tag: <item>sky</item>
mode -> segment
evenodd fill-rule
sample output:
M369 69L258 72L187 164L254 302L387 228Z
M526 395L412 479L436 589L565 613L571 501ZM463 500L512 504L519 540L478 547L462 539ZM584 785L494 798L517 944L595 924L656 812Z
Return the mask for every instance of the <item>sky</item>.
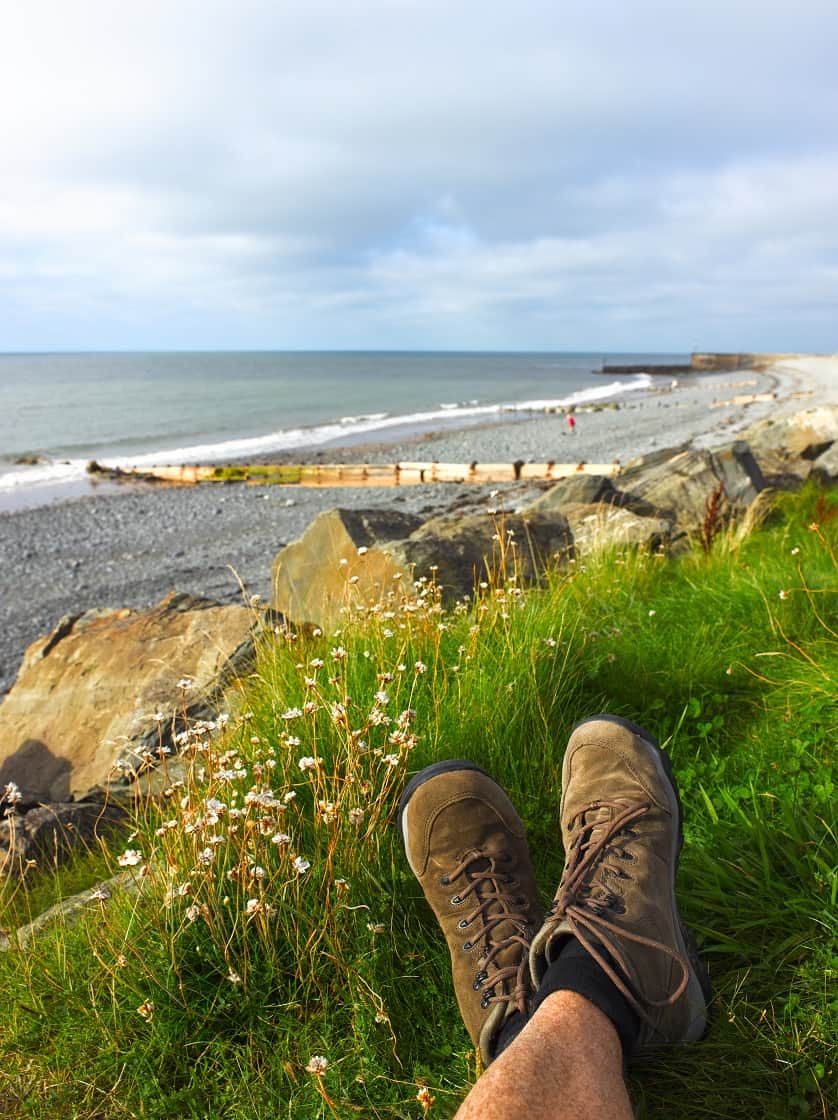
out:
M361 349L566 350L682 353L692 350L838 351L838 7L833 0L548 0L224 0L141 0L30 0L5 5L0 38L0 350Z

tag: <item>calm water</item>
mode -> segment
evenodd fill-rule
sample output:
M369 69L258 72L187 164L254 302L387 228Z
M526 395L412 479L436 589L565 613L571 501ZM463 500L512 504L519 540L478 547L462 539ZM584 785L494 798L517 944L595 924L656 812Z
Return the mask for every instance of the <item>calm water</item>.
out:
M591 373L602 365L603 354L417 353L271 353L175 353L0 355L0 505L3 494L82 479L86 462L92 458L114 465L215 461L366 438L396 439L408 432L479 422L505 410L540 409L551 404L615 396L646 384L647 378L623 377L618 382ZM654 364L687 360L677 355L607 355L610 362ZM33 466L15 464L21 456L39 456L49 461Z

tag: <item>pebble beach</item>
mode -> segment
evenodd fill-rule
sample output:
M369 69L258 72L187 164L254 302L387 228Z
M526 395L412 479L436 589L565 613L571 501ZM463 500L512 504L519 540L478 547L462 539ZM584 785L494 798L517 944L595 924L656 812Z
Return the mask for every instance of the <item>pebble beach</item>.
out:
M173 589L230 603L255 594L270 599L270 565L279 549L299 536L319 511L336 506L392 508L428 516L452 507L485 504L487 488L444 483L390 488L309 488L228 483L187 486L132 484L105 487L71 499L0 514L0 697L12 686L25 647L52 628L61 617L94 608L150 606ZM648 452L686 445L710 447L726 444L764 415L838 401L838 359L797 359L781 362L763 372L748 370L666 379L614 406L577 409L572 434L562 413L532 413L478 426L426 433L392 432L390 442L325 445L285 459L297 461L393 463L406 460L450 462L581 462L625 462ZM493 503L513 510L533 498L533 486L507 484ZM733 397L774 393L774 399L732 405Z

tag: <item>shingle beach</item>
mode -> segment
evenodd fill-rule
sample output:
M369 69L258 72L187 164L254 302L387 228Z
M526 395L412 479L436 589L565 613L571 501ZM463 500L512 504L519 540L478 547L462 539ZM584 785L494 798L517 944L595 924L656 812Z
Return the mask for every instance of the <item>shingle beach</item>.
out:
M280 548L300 535L319 511L336 506L385 507L431 515L456 503L479 504L486 496L486 488L441 484L382 489L264 487L235 484L193 486L127 486L30 509L0 513L0 696L12 685L25 647L63 617L93 608L149 606L174 589L227 602L239 600L243 590L269 599L271 562ZM787 412L838 400L838 359L796 359L759 373L749 370L686 377L619 400L619 408L577 412L575 431L570 434L564 414L537 414L500 423L407 437L400 441L343 447L325 446L307 454L307 461L393 463L403 460L436 460L442 462L584 461L625 463L637 455L684 444L713 447L733 440L752 422L780 409ZM524 506L533 496L524 484L501 487L508 509ZM772 391L776 400L715 407L714 402Z

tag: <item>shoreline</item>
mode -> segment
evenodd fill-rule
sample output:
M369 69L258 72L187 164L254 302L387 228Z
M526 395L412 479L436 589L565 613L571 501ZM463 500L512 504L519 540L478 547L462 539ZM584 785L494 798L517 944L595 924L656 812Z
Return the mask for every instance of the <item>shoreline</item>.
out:
M25 648L65 616L93 608L150 606L174 589L227 602L240 601L244 584L247 594L270 598L270 566L278 550L300 535L318 513L334 506L397 509L427 517L450 508L483 508L489 486L440 482L393 488L304 488L286 485L264 487L240 482L189 485L123 483L94 488L86 495L35 507L0 513L0 699L11 686ZM656 386L625 396L616 407L577 407L575 432L569 434L564 413L503 417L496 422L420 433L402 433L400 440L326 444L309 452L309 462L392 462L417 458L447 462L575 461L610 462L685 444L706 448L730 442L747 426L766 415L799 410L838 399L838 359L793 359L759 372L748 369L679 379L677 386ZM524 505L548 484L523 482L491 486L500 493L491 504L510 511ZM770 401L713 407L714 401L771 391L777 396ZM299 453L289 452L285 461L300 460Z

